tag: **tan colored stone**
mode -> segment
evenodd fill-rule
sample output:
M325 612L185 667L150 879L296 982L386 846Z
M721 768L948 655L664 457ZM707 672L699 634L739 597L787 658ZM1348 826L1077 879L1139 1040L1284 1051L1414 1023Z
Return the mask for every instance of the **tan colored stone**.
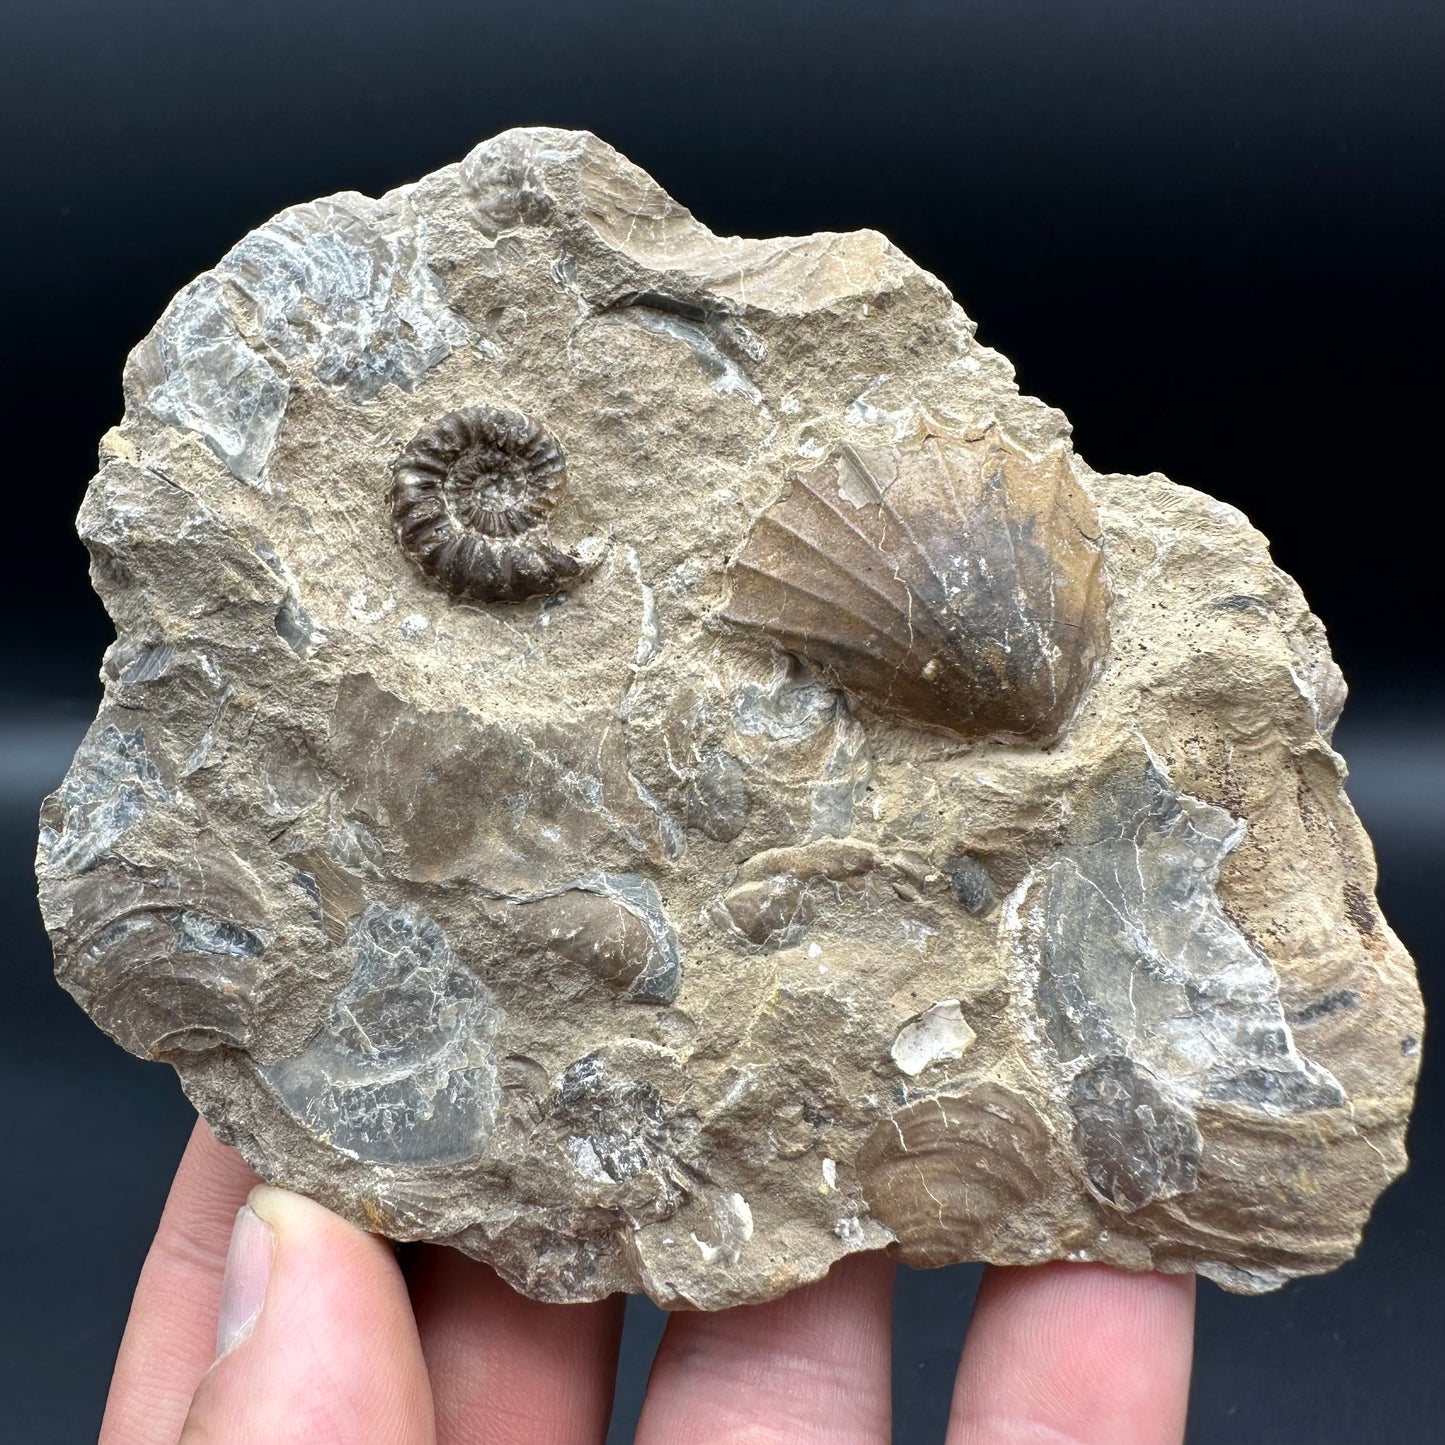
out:
M819 1276L845 1253L890 1247L909 1262L1080 1260L1205 1273L1234 1290L1259 1291L1349 1259L1375 1196L1400 1171L1422 1026L1412 964L1373 903L1374 864L1329 740L1345 694L1319 624L1240 512L1160 476L1098 475L1074 452L1065 418L1028 396L940 284L875 232L755 241L714 236L635 167L589 134L538 129L501 134L459 163L375 200L347 192L283 212L182 291L128 361L125 421L108 435L78 523L116 630L100 713L41 821L39 889L62 983L129 1050L173 1063L200 1109L258 1170L396 1238L450 1240L538 1298L572 1301L643 1289L664 1304L711 1308L771 1297Z

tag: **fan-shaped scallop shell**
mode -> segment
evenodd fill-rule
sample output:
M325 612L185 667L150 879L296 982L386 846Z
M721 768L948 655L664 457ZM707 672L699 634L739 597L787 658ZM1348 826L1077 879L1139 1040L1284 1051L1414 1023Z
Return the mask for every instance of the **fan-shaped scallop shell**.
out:
M1108 597L1096 510L1059 451L1032 458L995 430L974 441L927 433L916 441L885 449L844 448L821 468L795 477L788 494L760 516L730 569L731 591L721 616L739 627L762 632L880 711L968 736L998 736L1038 742L1054 740L1070 718L1107 647Z
M551 434L523 413L487 406L474 406L447 414L415 435L394 464L391 510L397 542L426 577L462 601L509 602L559 593L584 570L582 560L551 545L545 527L565 480L565 462L560 445Z
M898 1257L912 1266L934 1267L986 1255L1013 1218L1047 1193L1052 1183L1046 1176L1050 1139L1044 1122L1028 1100L999 1084L983 1083L965 1093L918 1099L901 1108L879 1125L860 1151L856 1168L869 1212L896 1234Z

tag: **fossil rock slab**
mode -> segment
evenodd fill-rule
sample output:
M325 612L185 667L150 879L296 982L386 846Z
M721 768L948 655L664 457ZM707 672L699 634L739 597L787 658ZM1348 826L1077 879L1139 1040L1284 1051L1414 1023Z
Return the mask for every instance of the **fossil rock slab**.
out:
M1344 694L1319 624L1240 513L1160 476L1097 475L1074 453L1064 417L1028 396L940 284L874 232L756 241L714 237L640 171L589 134L521 129L378 201L346 193L284 211L179 294L127 364L125 421L108 436L78 523L118 635L104 662L105 702L42 820L38 877L61 982L126 1049L174 1064L195 1103L257 1170L395 1238L450 1241L539 1298L574 1301L642 1289L664 1304L717 1307L779 1295L852 1251L891 1248L906 1261L1100 1259L1131 1269L1194 1270L1247 1292L1348 1259L1375 1196L1400 1170L1422 1022L1410 961L1372 903L1373 863L1329 740Z

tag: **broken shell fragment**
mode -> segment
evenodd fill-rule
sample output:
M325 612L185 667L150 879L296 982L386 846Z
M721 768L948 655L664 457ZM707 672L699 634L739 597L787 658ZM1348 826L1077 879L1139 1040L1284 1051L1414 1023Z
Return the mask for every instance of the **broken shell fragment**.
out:
M938 1061L960 1058L975 1042L976 1034L963 1016L959 999L941 1000L907 1021L899 1029L890 1052L900 1071L909 1076L916 1076Z

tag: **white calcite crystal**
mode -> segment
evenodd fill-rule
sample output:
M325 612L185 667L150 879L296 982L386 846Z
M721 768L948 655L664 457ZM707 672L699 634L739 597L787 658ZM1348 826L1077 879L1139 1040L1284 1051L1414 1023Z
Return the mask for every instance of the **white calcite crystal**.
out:
M78 523L116 630L100 713L43 816L37 873L61 982L126 1049L173 1064L197 1107L260 1173L395 1239L449 1241L543 1300L589 1300L620 1290L705 1309L768 1298L818 1277L847 1252L888 1248L910 1263L1073 1259L1205 1274L1238 1291L1262 1291L1349 1258L1375 1196L1400 1171L1422 1022L1411 963L1373 903L1374 866L1329 739L1345 694L1319 624L1242 514L1164 478L1096 474L1075 454L1063 416L1025 395L942 285L873 231L760 241L717 237L594 136L537 128L503 133L452 166L374 201L350 192L286 210L181 292L128 361L125 421L108 436Z

